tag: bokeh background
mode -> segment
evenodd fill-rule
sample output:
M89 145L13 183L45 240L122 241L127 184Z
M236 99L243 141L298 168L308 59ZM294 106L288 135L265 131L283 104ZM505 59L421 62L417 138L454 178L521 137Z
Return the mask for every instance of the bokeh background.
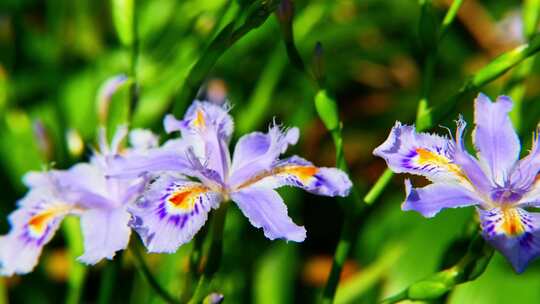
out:
M51 167L64 168L77 161L86 160L94 145L100 116L100 89L108 78L131 72L131 52L122 46L114 30L112 2L104 0L0 0L0 233L8 232L7 215L26 191L20 179L26 171ZM425 50L418 39L420 6L417 1L343 0L296 0L294 22L295 42L304 61L310 67L316 42L323 43L326 83L337 99L344 126L345 151L354 183L363 194L386 168L383 161L373 157L371 151L385 139L395 120L413 124L421 89ZM225 232L223 264L212 286L225 295L225 303L313 303L326 280L344 216L335 199L317 197L294 189L283 189L292 219L306 227L309 238L302 244L268 240L234 207L229 210ZM302 140L289 152L302 155L320 165L335 165L333 140L319 120L312 101L316 92L313 82L289 62L276 15L271 15L261 27L252 31L225 51L207 75L197 96L218 102L229 99L236 122L236 137L253 130L265 130L273 119L287 126L299 126ZM440 269L460 257L467 243L463 239L475 217L472 208L447 210L432 220L414 213L399 210L404 197L403 176L397 176L358 222L358 233L339 288L336 303L373 303ZM250 0L137 0L136 16L140 51L136 70L139 82L139 99L130 118L130 126L150 128L161 134L161 117L170 111L184 87L187 73L222 27L241 14L240 9ZM75 263L65 240L78 237L66 226L77 226L77 219L70 219L44 252L37 270L28 275L0 279L0 303L59 303L80 292L82 303L162 303L133 265L129 251L89 269ZM466 0L439 47L430 96L431 104L442 104L461 87L465 80L498 55L527 41L522 32L522 1ZM455 303L540 303L540 263L533 263L523 275L517 275L497 252L482 277L458 287L440 302ZM186 245L173 255L145 255L160 283L176 296L182 287L190 245ZM536 63L521 85L525 92L519 130L525 145L530 144L530 136L540 117L540 67ZM472 124L472 102L477 91L461 96L457 108L439 125L452 128L459 112ZM480 89L492 97L509 92L513 70ZM435 18L441 21L452 0L433 1ZM113 113L126 95L126 89L116 92L109 110ZM435 128L435 132L446 133L445 128ZM175 106L187 108L187 103Z

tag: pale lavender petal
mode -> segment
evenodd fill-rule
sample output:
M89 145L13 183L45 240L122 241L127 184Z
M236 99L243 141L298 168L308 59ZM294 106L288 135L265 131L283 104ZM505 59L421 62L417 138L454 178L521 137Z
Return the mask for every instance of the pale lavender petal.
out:
M237 186L258 175L270 170L272 166L278 159L281 154L285 152L288 146L296 143L298 139L298 129L294 128L284 131L279 126L273 125L266 134L258 132L247 134L240 138L235 148L231 170L231 176L230 181L231 185Z
M531 196L540 196L540 185L537 178L540 171L540 127L536 132L533 137L533 144L530 153L526 157L519 161L512 172L510 179L512 181L512 185L516 188L527 190L534 192L539 192L538 194L534 194Z
M190 181L180 176L164 174L151 183L143 195L129 211L133 215L130 225L141 237L149 252L174 252L183 244L189 242L206 222L208 213L213 208L217 208L222 199L221 194L212 191L202 184Z
M95 264L105 258L111 260L115 256L116 252L125 249L129 241L131 230L128 225L131 215L123 208L117 208L115 209L93 209L84 211L81 217L81 224L84 240L84 254L77 259L85 264Z
M56 201L46 201L51 198L44 195L51 193L42 189L30 190L26 198L21 199L25 203L20 203L21 207L9 215L9 220L11 228L8 234L0 238L0 274L8 276L15 274L24 274L32 271L37 263L43 247L46 244L51 240L57 230L62 219L72 210L72 206L60 203Z
M530 213L520 208L510 208L503 209L497 208L489 210L478 209L484 238L494 247L504 255L512 265L516 272L520 273L524 271L529 263L540 256L540 215L536 213Z
M352 183L346 173L336 168L322 168L314 166L311 162L297 156L294 156L289 158L276 162L266 174L261 174L239 186L237 189L253 186L275 189L284 186L292 186L301 188L307 191L318 195L331 196L348 196Z
M373 154L384 159L391 170L397 173L406 173L424 176L434 182L441 182L466 185L471 186L465 174L460 167L453 163L452 157L455 145L448 138L425 133L416 133L414 126L402 125L399 121L394 125L387 140L374 150Z
M59 188L61 189L61 195L64 200L89 208L111 208L113 204L109 198L109 187L104 174L97 166L86 163L80 163L65 171L59 172L55 174Z
M479 94L475 101L475 117L474 144L477 150L481 162L490 170L490 174L493 181L499 185L504 185L508 179L512 169L518 159L520 151L520 142L508 114L512 108L512 102L510 98L506 96L499 96L494 104L485 94Z
M184 150L176 148L169 148L165 146L164 147L151 149L139 154L132 153L125 156L119 156L115 158L110 167L106 173L107 176L121 178L129 178L138 177L145 174L160 171L173 171L181 173L188 174L192 172L192 167L187 157L187 150Z
M296 225L287 214L287 208L279 194L275 190L252 186L231 194L231 198L239 207L243 213L249 220L252 225L257 228L262 228L266 237L271 240L278 239L284 239L289 241L302 242L306 237L306 231L304 227Z
M411 210L416 211L426 217L433 217L444 208L455 208L471 206L480 204L482 201L476 194L461 186L452 184L436 183L431 184L422 188L413 188L409 179L405 179L406 194L406 198L402 206L402 210L407 211Z
M453 163L459 167L476 190L484 194L489 194L493 187L494 186L478 162L478 160L469 154L465 147L463 137L466 126L466 122L460 116L456 123L457 123L456 138L455 150L453 152Z

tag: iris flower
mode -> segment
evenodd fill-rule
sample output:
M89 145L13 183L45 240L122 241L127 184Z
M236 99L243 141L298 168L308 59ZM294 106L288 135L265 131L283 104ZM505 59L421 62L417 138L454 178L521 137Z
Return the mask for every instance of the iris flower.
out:
M508 115L513 105L510 97L500 96L493 104L487 96L480 94L475 101L474 121L476 125L472 135L478 158L471 156L464 147L463 135L466 125L465 121L459 117L455 139L424 133L417 133L414 127L396 123L386 141L374 150L374 154L383 158L391 170L397 173L406 173L424 176L433 183L422 188L413 188L409 180L405 179L406 197L402 210L414 210L426 217L434 217L441 209L471 206L476 206L479 215L483 237L509 260L516 272L523 272L530 261L538 257L540 253L540 214L527 211L527 207L540 207L540 180L538 175L540 168L540 149L538 133L534 135L532 148L528 156L519 160L520 142Z
M51 240L64 217L68 215L78 215L81 219L81 227L84 239L84 254L78 258L83 263L94 264L105 258L112 259L117 251L125 249L129 240L131 230L128 224L130 217L126 206L139 196L144 187L143 178L118 180L106 178L106 173L110 168L112 161L119 153L120 142L127 134L127 128L119 128L110 146L106 143L104 132L101 133L100 152L95 152L89 163L77 164L67 170L54 170L28 173L24 178L24 183L30 190L18 203L18 209L9 215L11 229L7 235L0 237L0 275L24 274L32 271L37 263L43 247ZM131 141L135 144L135 148L125 153L139 154L153 144L153 136L149 131L137 130L130 133Z
M298 128L284 130L273 124L267 133L254 132L240 137L231 159L228 147L233 131L233 122L225 105L221 106L206 102L194 101L182 120L177 120L171 114L164 118L164 128L169 133L179 131L182 138L169 140L162 147L148 151L147 155L117 158L117 170L110 175L118 178L149 175L153 178L141 197L130 210L133 216L131 226L139 233L149 252L174 252L181 245L191 240L204 224L211 209L217 209L222 201L234 201L253 226L263 229L265 236L270 239L282 239L299 242L306 238L306 230L292 221L287 214L287 207L275 189L284 186L296 186L315 194L329 196L346 196L352 184L345 173L335 168L320 168L297 156L279 159L289 146L297 142L299 135Z

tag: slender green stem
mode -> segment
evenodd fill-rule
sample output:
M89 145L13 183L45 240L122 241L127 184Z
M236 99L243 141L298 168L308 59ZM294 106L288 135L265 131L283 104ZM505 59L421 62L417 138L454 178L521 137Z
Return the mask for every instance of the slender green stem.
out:
M78 218L74 217L69 217L64 220L62 228L67 241L70 258L70 269L68 281L68 291L66 300L66 304L76 304L81 302L84 284L87 271L86 267L75 259L83 253L83 242Z
M111 299L113 292L113 288L115 284L116 279L118 270L119 260L115 261L108 261L106 266L101 275L101 280L98 297L98 304L104 304L111 303Z
M454 0L451 5L446 14L443 20L441 27L439 31L439 41L443 39L446 34L448 30L448 29L453 22L460 8L464 1L465 0Z
M393 176L393 172L389 169L387 168L376 182L364 197L364 202L368 204L373 204L377 198L381 195L385 188L391 180Z
M131 252L133 255L136 267L140 273L142 277L144 277L149 285L150 285L157 295L167 303L175 303L179 302L173 298L161 285L152 273L149 268L142 254L138 244L131 242L129 247Z
M223 247L223 233L229 202L224 202L214 214L212 220L212 237L209 249L208 250L206 266L200 278L193 296L188 303L191 304L195 304L199 303L207 296L209 285L213 276L217 271L220 265Z
M219 58L233 45L240 39L252 30L258 27L264 23L268 17L275 9L278 3L278 0L257 0L247 10L247 16L244 23L239 27L235 29L236 21L240 16L223 28L217 35L190 70L180 91L173 105L173 113L178 116L182 115L185 105L194 98L202 83Z
M183 285L182 290L181 298L182 302L187 302L191 296L191 289L194 281L198 278L200 266L200 262L202 257L202 249L207 230L204 226L195 236L193 242L193 247L190 252L189 259L187 275Z
M6 304L8 303L7 290L5 280L6 279L0 278L0 304Z

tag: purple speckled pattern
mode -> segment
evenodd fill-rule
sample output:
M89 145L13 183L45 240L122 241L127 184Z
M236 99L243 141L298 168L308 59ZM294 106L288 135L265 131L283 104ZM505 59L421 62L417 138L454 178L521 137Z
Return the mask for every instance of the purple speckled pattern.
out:
M414 210L427 217L434 217L441 209L471 206L477 206L484 238L502 253L510 262L517 272L523 272L529 262L540 255L540 224L538 214L525 211L525 207L540 207L540 183L534 183L540 169L540 155L538 132L534 137L533 146L529 155L522 160L518 160L520 149L519 139L509 118L512 102L509 97L501 96L494 102L481 93L475 100L475 129L473 133L473 142L477 152L478 159L469 154L465 148L463 138L466 122L460 117L457 121L457 131L454 139L423 133L416 133L414 126L406 126L397 122L386 141L374 150L374 154L384 159L391 170L397 173L406 173L424 176L433 183L422 188L413 188L409 180L405 180L406 198L402 206L402 210Z

